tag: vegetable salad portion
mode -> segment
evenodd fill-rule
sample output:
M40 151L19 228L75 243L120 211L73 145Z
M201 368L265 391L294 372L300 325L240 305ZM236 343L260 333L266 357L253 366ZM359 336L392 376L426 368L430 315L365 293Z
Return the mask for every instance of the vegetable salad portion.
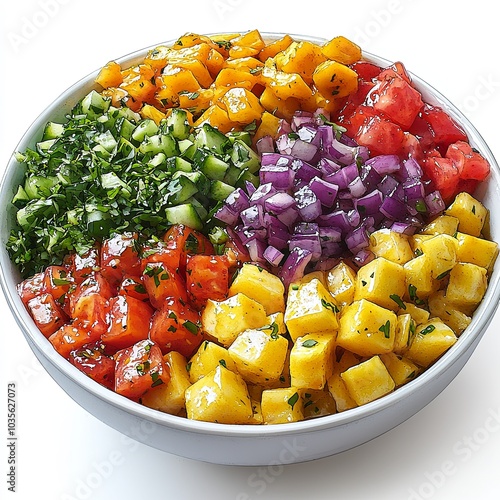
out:
M255 29L247 33L209 37L187 33L172 45L152 49L141 63L126 69L112 61L102 68L95 82L102 88L85 95L63 123L49 123L35 148L16 154L27 172L12 201L18 212L7 248L24 277L17 290L38 328L58 352L95 381L128 398L161 411L192 419L231 424L267 424L291 422L340 412L373 401L411 381L453 346L482 300L499 249L487 237L488 210L474 195L475 187L489 175L489 162L469 144L465 131L442 109L425 102L401 62L384 69L362 59L361 48L341 36L319 45L287 36L267 43Z

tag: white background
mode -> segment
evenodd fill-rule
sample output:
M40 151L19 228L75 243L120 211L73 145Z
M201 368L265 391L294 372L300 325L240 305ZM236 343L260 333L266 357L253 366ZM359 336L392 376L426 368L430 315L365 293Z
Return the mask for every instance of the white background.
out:
M401 426L374 441L340 455L304 464L270 468L226 467L192 461L163 453L122 437L74 403L39 366L11 316L2 295L0 299L0 333L1 399L0 440L6 433L7 381L18 383L18 464L17 493L7 492L7 447L0 445L0 497L7 498L54 500L167 498L172 499L314 499L455 500L500 498L500 396L498 366L500 316L495 319L464 370L434 402ZM402 60L408 68L440 90L470 118L499 158L500 67L497 60L498 20L487 1L367 0L336 2L324 0L302 2L259 0L119 1L17 0L1 13L0 169L5 165L25 130L44 108L73 83L113 59L147 46L176 38L185 32L244 31L254 29L331 37L342 34L361 44L365 50L393 60Z

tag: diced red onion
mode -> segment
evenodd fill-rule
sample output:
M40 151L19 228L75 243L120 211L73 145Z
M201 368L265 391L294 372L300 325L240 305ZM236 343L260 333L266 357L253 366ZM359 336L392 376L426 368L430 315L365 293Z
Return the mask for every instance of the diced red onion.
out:
M337 185L330 183L319 177L315 176L309 183L310 188L316 195L320 201L322 205L328 207L332 207L334 203L339 189Z
M273 138L269 135L261 137L256 143L256 146L257 152L261 157L263 153L271 153L275 152L275 147Z
M312 256L311 252L302 248L296 247L291 251L283 264L280 272L280 276L285 286L285 289L288 290L289 285L293 282L301 278L304 274L305 269L311 260Z
M272 266L277 267L278 267L280 263L283 259L284 258L284 254L279 250L271 245L269 245L264 251L263 255L264 259L268 261Z

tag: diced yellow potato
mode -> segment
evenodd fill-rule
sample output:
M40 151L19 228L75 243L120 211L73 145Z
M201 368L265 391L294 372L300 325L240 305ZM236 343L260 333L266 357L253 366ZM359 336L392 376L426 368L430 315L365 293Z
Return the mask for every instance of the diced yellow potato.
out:
M300 337L310 333L334 332L338 327L337 314L338 310L335 300L318 279L313 279L312 281L298 286L297 290L293 290L293 293L289 293L284 317L290 336L294 342Z
M397 354L403 354L410 346L414 336L416 333L416 326L417 324L409 312L404 314L399 314L397 317L397 322L395 335L395 339L393 351Z
M144 405L167 413L176 415L185 408L185 391L191 384L187 368L187 361L183 355L175 351L171 351L163 357L170 371L170 380L168 384L164 384L154 387L149 390L142 396L141 400Z
M353 42L342 36L337 36L323 45L322 50L323 54L328 58L346 64L352 64L360 60L362 55L361 48Z
M326 285L329 291L335 299L340 308L341 307L352 302L354 298L355 285L356 281L356 274L354 270L343 261L342 261L326 273Z
M378 355L370 358L370 359L348 369L340 375L343 380L351 397L355 400L358 405L366 404L392 392L395 387L395 383L386 367Z
M298 388L290 387L286 388L268 389L262 392L261 408L264 424L276 424L300 421L304 419L304 412L303 408L304 404Z
M446 209L445 214L455 217L459 220L458 231L474 236L479 237L482 230L488 214L488 211L481 202L477 200L467 192L461 192L456 197L452 204Z
M434 235L428 234L423 234L417 233L410 237L409 240L410 245L416 257L422 254L423 252L421 248L421 244L425 241L430 239L434 237Z
M325 390L302 390L302 396L304 408L304 419L312 418L329 415L336 413L336 406L335 401L329 391Z
M411 361L403 356L392 353L388 353L379 356L389 372L397 387L399 387L414 379L420 373L420 368Z
M442 279L453 267L457 261L458 242L457 239L446 234L440 234L422 242L420 246L423 253L430 262L432 279Z
M457 258L459 262L471 263L485 268L489 271L498 254L498 244L495 242L463 233L458 232L456 236L458 243Z
M241 332L253 328L258 328L265 326L267 317L264 307L258 302L248 297L242 293L238 293L223 301L214 301L209 299L203 312L201 317L203 331L211 337L218 340L223 346L229 346Z
M412 259L404 265L405 277L406 278L405 297L410 299L410 289L414 289L418 297L421 299L425 298L435 291L439 288L439 281L433 278L434 263L434 259L427 254L423 254Z
M445 290L440 290L428 297L428 307L433 317L438 317L453 330L458 337L469 325L472 319L471 317L460 311L450 304L445 295Z
M410 347L405 353L405 357L409 359L418 365L423 367L427 367L435 361L454 344L458 340L452 329L441 320L436 317L425 323L417 326L417 332Z
M333 371L335 348L335 333L317 333L306 335L297 339L291 351L290 358L290 365L291 385L294 387L308 389L315 389L319 390L323 389L327 381L332 375Z
M343 380L340 375L349 368L358 364L360 361L354 354L348 351L344 351L338 363L334 364L334 371L332 376L328 379L327 383L328 389L335 401L337 411L340 412L356 407L357 403L351 397Z
M382 257L395 263L403 265L415 256L410 245L408 236L404 234L398 233L385 228L376 231L371 234L369 240L369 245L368 249L377 257Z
M358 76L356 72L347 66L339 62L331 60L326 60L317 66L313 74L313 80L316 87L321 94L328 98L336 98L345 97L357 91L358 85Z
M378 305L365 299L361 299L344 308L341 318L337 338L337 344L342 347L352 352L361 356L371 356L392 351L394 346L397 321L397 317L394 312Z
M415 304L411 302L404 302L404 309L400 309L397 314L402 314L409 313L417 325L424 323L428 321L430 317L429 311L421 307L419 307Z
M487 289L487 272L485 268L469 263L458 263L451 271L449 275L449 281L446 290L446 299L459 310L465 313L472 312L480 303Z
M276 55L274 60L278 69L287 73L298 73L308 84L312 84L312 79L314 71L319 64L327 59L322 53L321 49L318 45L305 41L300 42L293 42L284 50Z
M406 277L405 270L402 266L382 257L379 257L360 268L357 274L354 301L365 299L377 304L382 307L395 310L399 307L397 303L392 296L402 298L406 289Z
M230 424L245 424L250 422L253 417L253 411L247 387L241 376L220 365L211 372L185 390L187 415L189 419Z
M282 336L277 333L266 330L249 329L241 333L231 345L228 349L228 351L243 379L248 383L265 385L274 383L278 380L283 370L288 348L288 341Z
M419 234L432 235L445 234L453 236L457 233L459 220L455 217L448 215L440 215L433 220L420 230Z
M189 362L189 376L191 383L194 383L215 369L220 364L227 367L230 370L236 372L237 370L233 360L225 348L215 343L205 340L200 346L195 354L191 358Z
M287 332L286 326L284 320L284 316L283 312L277 312L272 314L267 317L266 324L270 326L270 330L276 330L277 333L284 336Z
M327 286L325 272L323 271L314 271L304 275L303 277L296 281L292 283L292 286L297 285L305 284L308 283L314 279L318 279L322 284L322 285L326 287Z
M284 300L285 290L282 281L276 276L259 266L254 264L244 264L233 281L229 289L229 297L233 296L237 294L243 294L263 305L267 315L279 312L284 312L285 308L285 298Z

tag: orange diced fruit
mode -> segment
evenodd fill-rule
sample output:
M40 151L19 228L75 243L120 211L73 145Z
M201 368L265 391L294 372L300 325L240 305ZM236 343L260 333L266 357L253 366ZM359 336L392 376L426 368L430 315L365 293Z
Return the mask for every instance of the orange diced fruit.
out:
M342 36L338 36L323 45L322 52L327 58L345 64L353 64L361 59L361 48L353 42Z
M259 120L264 110L260 103L258 98L251 92L245 88L235 87L228 90L220 99L221 106L226 109L229 119L236 122L244 124L248 124L255 120Z
M327 99L345 97L357 90L358 86L358 77L357 73L344 64L331 60L327 60L319 65L316 69L313 75L314 84L320 93Z
M121 72L121 68L119 64L113 61L110 61L101 69L95 81L105 89L111 87L118 87L123 81L123 76Z

